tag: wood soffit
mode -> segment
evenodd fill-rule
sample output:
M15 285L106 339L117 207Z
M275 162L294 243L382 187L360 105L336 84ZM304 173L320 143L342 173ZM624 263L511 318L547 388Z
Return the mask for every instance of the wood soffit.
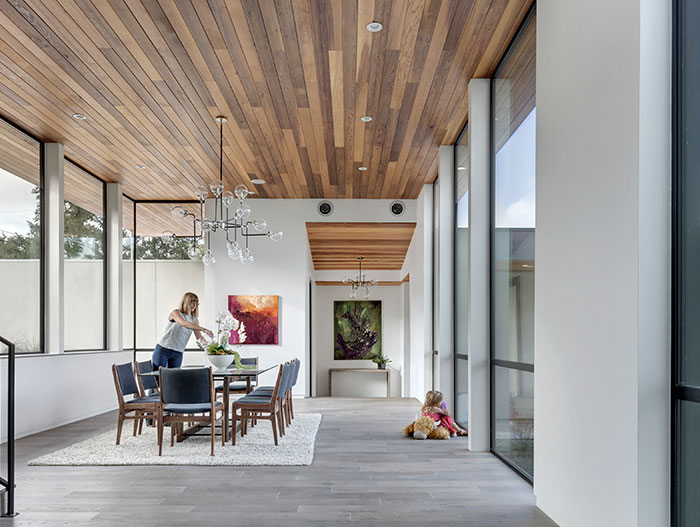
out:
M307 222L306 227L312 258L315 270L358 270L358 257L363 257L362 268L368 270L401 270L416 224L411 222L399 223L373 223L365 222L351 223Z
M209 0L93 0L5 0L0 3L0 114L44 141L64 143L66 156L106 181L122 183L125 194L135 199L190 199L196 186L217 180L219 130L213 117L222 113L230 118L224 129L224 174L228 188L260 177L268 184L256 187L258 198L416 198L423 184L436 180L439 145L454 143L467 118L467 90L469 79L491 76L533 0ZM364 26L377 19L386 29L370 34ZM88 116L83 122L73 119L75 112ZM369 124L359 121L364 114L374 118Z

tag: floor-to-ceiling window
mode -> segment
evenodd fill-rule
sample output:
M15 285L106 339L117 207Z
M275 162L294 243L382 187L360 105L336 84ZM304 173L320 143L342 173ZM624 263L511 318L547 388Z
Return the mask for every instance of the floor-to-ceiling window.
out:
M491 277L491 449L529 479L533 476L534 416L534 301L535 257L535 16L534 8L523 24L492 79L492 138L492 193Z
M34 353L42 351L42 270L41 266L42 226L40 150L41 144L0 119L0 289L2 297L0 304L0 335L15 343L17 353ZM7 353L6 347L0 343L0 353Z
M90 350L105 349L105 270L104 183L81 169L66 159L64 166L64 340L65 351Z
M673 526L687 527L700 525L700 403L700 272L700 165L700 99L697 94L700 89L700 3L695 0L676 0L675 5L676 34L674 101L675 124L674 137L675 166L674 185L674 228L673 275L674 283L673 346L674 350L673 389Z
M169 313L178 307L184 293L193 292L203 299L204 287L204 267L201 260L201 248L197 240L193 240L193 224L190 216L183 219L172 214L173 207L183 207L190 212L200 215L199 203L137 202L135 209L136 235L135 254L136 288L135 307L136 311L135 342L137 350L143 350L137 356L139 360L147 359L166 325ZM197 349L193 336L187 348ZM200 305L199 319L204 319L204 307Z
M468 135L466 125L455 145L455 229L454 278L455 296L454 305L455 327L455 365L454 380L455 406L454 417L459 424L466 428L468 420L468 319L467 313L468 305L468 274L469 250L468 227L469 213L468 206L469 202L468 185Z
M123 349L134 349L134 265L135 239L135 202L124 196L122 198L122 275L123 279L122 284L123 297L122 306L123 330Z

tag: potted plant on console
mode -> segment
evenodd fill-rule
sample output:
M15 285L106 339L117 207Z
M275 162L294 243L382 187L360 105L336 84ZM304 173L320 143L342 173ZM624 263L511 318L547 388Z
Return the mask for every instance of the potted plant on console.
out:
M209 362L215 367L215 371L221 372L226 371L234 360L237 369L244 369L247 368L240 363L240 355L236 349L229 348L229 339L232 330L238 332L238 343L236 347L239 348L246 340L245 326L231 315L229 311L223 311L216 315L215 321L217 325L216 338L202 343L205 350L205 354ZM203 335L204 340L207 335Z
M381 352L371 359L375 364L377 364L378 369L386 369L386 364L392 361L392 359L386 356L384 356Z

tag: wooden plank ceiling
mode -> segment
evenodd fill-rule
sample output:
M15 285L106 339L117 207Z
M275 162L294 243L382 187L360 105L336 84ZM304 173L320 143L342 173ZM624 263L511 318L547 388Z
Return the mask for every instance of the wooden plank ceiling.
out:
M0 114L43 140L64 143L66 156L104 180L123 183L125 194L135 199L190 199L196 186L217 180L219 130L213 118L220 113L230 118L224 129L224 172L228 187L260 177L269 183L257 188L259 198L416 198L423 184L436 178L438 145L453 143L467 119L467 86L470 78L491 76L533 0L141 0L3 0L0 4ZM369 33L364 27L375 19L385 26L379 33ZM88 116L83 122L72 119L75 112ZM369 124L359 120L364 114L374 118Z
M358 257L363 257L362 268L370 270L401 270L416 224L411 222L401 223L366 222L348 223L320 222L306 222L306 229L315 270L358 270Z

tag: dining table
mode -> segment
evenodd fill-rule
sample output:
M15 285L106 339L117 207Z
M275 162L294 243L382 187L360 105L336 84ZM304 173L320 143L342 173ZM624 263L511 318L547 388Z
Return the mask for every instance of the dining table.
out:
M229 407L230 385L232 381L244 378L246 381L246 394L251 392L252 385L251 380L261 374L278 367L278 364L274 364L267 367L261 368L247 368L239 369L234 367L222 370L212 369L212 376L215 381L219 380L223 380L223 393L224 417L222 427L222 433L227 441L229 438ZM202 428L200 424L185 430L178 430L177 441L180 442L190 435L193 435ZM150 372L138 373L143 377L159 377L160 373L158 369ZM184 366L183 369L197 368L201 368L205 366Z

